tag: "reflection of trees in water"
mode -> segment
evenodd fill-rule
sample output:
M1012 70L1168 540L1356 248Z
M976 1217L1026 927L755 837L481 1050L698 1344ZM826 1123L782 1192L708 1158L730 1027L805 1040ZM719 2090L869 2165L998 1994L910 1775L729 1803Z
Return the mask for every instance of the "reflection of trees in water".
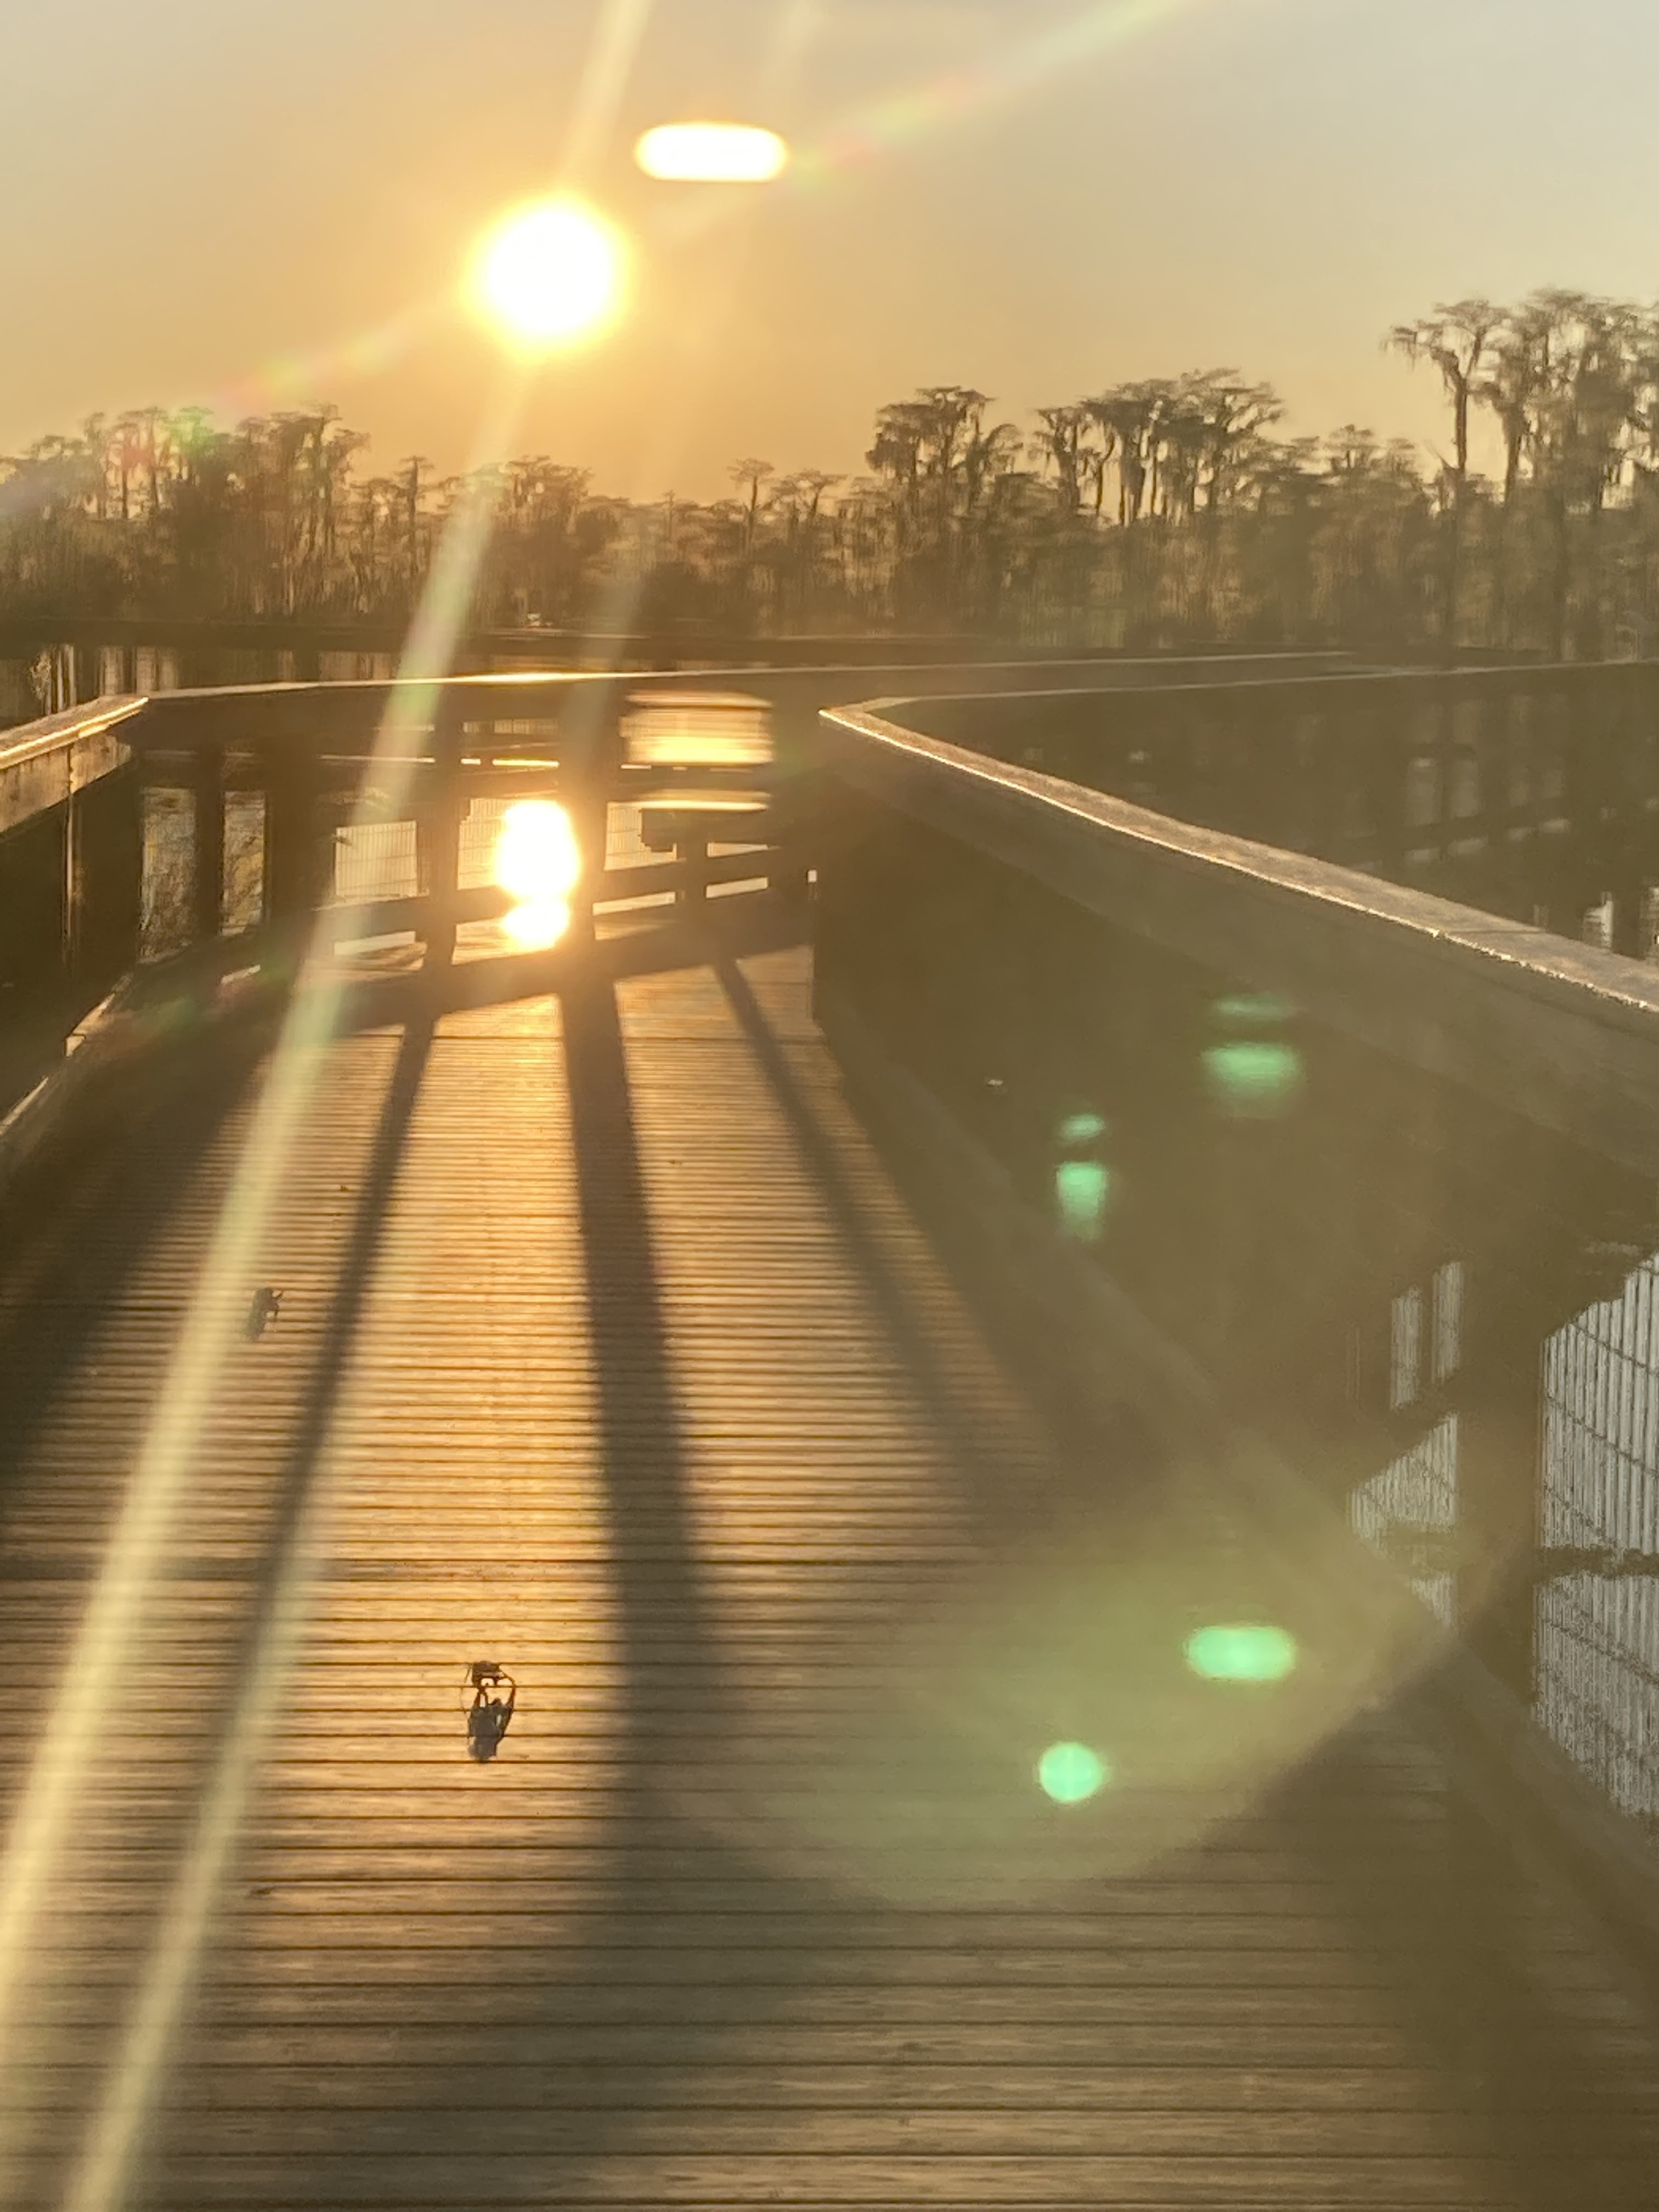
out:
M485 624L754 629L943 628L1029 641L1153 647L1212 641L1337 646L1397 655L1454 641L1564 657L1640 650L1659 627L1659 316L1630 304L1557 289L1510 307L1467 300L1395 327L1388 343L1439 376L1449 404L1447 458L1347 423L1323 439L1276 434L1282 406L1273 388L1228 368L1127 382L1038 408L1029 428L997 417L991 398L967 385L937 385L878 409L864 472L850 478L747 456L730 465L731 496L640 504L598 493L584 470L528 455L494 469L496 520L475 605ZM422 585L437 536L464 486L415 454L384 475L365 470L366 439L325 407L216 427L201 410L97 416L0 465L0 613L404 617ZM46 652L31 672L42 708L69 704L59 661ZM1494 472L1474 465L1484 441Z

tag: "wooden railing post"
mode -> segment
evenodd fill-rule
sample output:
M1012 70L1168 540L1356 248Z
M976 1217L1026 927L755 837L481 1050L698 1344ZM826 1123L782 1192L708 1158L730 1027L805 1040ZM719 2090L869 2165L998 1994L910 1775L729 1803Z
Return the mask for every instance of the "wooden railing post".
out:
M686 830L683 822L677 832L676 857L684 872L674 892L675 907L683 910L703 903L708 893L707 869L709 855L709 839L706 834Z
M558 741L562 801L571 821L581 862L581 872L572 902L571 939L578 941L592 934L594 902L604 896L611 797L617 783L622 749L621 718L626 702L625 686L620 682L574 690L562 703Z
M87 949L87 905L88 889L85 787L72 787L63 811L61 968L65 979L71 982L83 971Z
M192 781L193 828L192 884L192 935L197 942L216 942L222 933L225 852L224 757L221 747L202 745L194 754Z
M808 897L810 853L799 794L793 793L781 821L775 818L770 830L774 842L767 872L769 888L780 897L793 904L804 904Z
M463 801L460 777L461 736L458 707L441 696L434 709L431 779L416 818L420 886L426 901L424 967L433 970L444 969L453 962L456 934L456 901L459 886L459 830Z
M315 760L288 744L266 753L264 919L277 936L297 953L319 890L317 828L318 769Z
M1543 1344L1547 1327L1516 1275L1493 1254L1470 1280L1456 1390L1460 1630L1470 1647L1522 1704L1531 1705L1535 1682L1535 1574L1540 1534L1540 1490L1543 1439Z
M118 779L104 778L72 787L64 810L62 848L61 964L64 978L75 988L88 979L100 983L137 960L142 873L141 788L137 775L129 769Z
M1379 699L1358 701L1350 727L1355 758L1363 764L1358 772L1369 792L1370 864L1382 875L1397 878L1403 867L1407 842L1406 787L1409 761L1413 757L1411 724L1417 702L1399 689L1384 692Z
M65 920L65 943L74 979L103 987L138 962L142 912L143 845L143 785L136 763L80 787L71 795L64 852L65 896L72 909Z

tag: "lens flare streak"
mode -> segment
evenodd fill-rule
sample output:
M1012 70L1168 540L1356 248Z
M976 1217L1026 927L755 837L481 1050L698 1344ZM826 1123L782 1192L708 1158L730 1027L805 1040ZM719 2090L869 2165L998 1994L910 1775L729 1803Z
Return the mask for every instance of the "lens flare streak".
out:
M1073 74L1105 52L1187 12L1205 0L1104 0L970 67L957 67L848 118L815 147L799 155L795 167L803 179L821 179L921 141L954 122L1009 106L1054 79Z

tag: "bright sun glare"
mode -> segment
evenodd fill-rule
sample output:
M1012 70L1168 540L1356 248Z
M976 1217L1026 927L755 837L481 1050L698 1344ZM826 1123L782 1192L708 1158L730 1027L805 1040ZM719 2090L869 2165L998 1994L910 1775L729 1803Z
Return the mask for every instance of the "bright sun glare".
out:
M659 179L693 182L762 183L778 177L789 158L786 142L772 131L752 125L703 122L661 125L647 131L636 143L636 163L646 174Z
M514 942L526 948L550 946L565 933L570 921L569 900L581 873L581 859L573 825L564 807L550 799L525 799L509 805L503 817L495 861L495 881L519 902L502 919L502 929Z
M521 208L504 218L483 240L474 263L471 286L475 304L491 324L524 349L538 353L570 344L594 332L613 317L622 301L623 252L617 233L589 210L571 201L549 201Z

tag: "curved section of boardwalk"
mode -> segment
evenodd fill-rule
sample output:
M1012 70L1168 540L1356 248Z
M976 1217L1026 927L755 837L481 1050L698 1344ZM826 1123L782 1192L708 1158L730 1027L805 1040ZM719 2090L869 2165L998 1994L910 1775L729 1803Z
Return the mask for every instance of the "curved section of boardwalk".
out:
M1646 2203L1656 2149L1651 2050L1588 1943L1462 1822L1425 1757L1373 1729L1241 1817L1130 1822L1042 1801L1030 1767L1067 1712L1039 1647L975 1595L1077 1474L1003 1372L859 1130L807 1016L804 955L733 956L345 1036L319 1057L305 1128L247 1281L281 1291L280 1318L231 1358L178 1510L142 1558L131 1543L131 1470L235 1165L258 1080L139 1115L49 1223L17 1239L6 1279L1 1729L13 1806L40 1805L68 1667L102 1666L110 1680L93 1755L58 1773L57 1820L7 1972L0 2206L268 2208L556 2206L1572 2206ZM465 1758L462 1678L483 1657L517 1677L520 1710L494 1764ZM76 1642L99 1580L143 1571L136 1631L113 1656ZM1125 1497L1121 1530L1145 1523L1124 1468L1097 1470ZM1008 1686L986 1707L975 1686L988 1651Z

